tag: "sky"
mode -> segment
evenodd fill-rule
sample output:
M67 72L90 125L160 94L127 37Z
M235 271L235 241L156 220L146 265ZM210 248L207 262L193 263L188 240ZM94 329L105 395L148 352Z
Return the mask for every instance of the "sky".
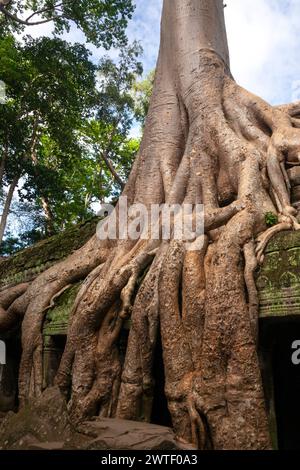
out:
M232 73L239 84L273 104L293 101L293 98L300 99L300 62L299 58L300 40L300 0L223 0L227 5L225 9L226 21L231 61ZM129 38L141 40L144 48L144 54L143 59L145 72L154 68L156 61L159 44L160 19L162 0L137 0L134 18L128 29Z
M231 69L234 77L239 84L272 104L276 104L300 100L300 62L299 58L300 40L300 0L223 0L227 5L225 9L226 21L231 61ZM162 0L136 0L136 8L133 18L129 24L127 33L130 41L138 40L142 43L144 50L142 58L145 74L154 69L158 53L160 30L160 20L162 4ZM52 28L50 24L39 27L31 28L26 31L35 37L51 34ZM73 27L69 35L65 35L65 39L74 42L85 42L84 35ZM88 45L92 52L94 61L97 62L105 52L101 49ZM139 134L139 129L137 125L132 129L132 136ZM116 51L110 51L111 56L116 56Z
M273 104L288 102L300 99L300 62L299 58L300 38L300 0L223 0L226 4L225 13L231 61L232 73L239 84ZM136 8L133 18L130 22L127 33L130 41L139 40L144 47L143 61L145 74L155 67L158 52L160 31L160 20L162 4L162 0L135 0ZM81 32L73 28L70 34L65 35L66 39L73 41L85 42ZM51 33L51 26L47 25L39 28L30 28L30 34L35 36ZM95 62L103 55L104 51L89 44ZM111 56L115 55L116 51L111 51Z

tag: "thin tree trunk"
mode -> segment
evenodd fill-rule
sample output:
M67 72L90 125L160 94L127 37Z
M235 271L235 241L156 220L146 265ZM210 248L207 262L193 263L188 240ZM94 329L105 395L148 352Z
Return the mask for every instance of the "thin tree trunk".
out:
M2 156L0 166L0 185L2 189L4 176L5 171L5 167L7 159L8 153L8 146L6 143L4 146L4 150Z
M15 190L17 186L19 180L19 176L15 176L9 187L9 188L5 201L0 223L0 243L2 243L7 223L8 216L9 214L13 196Z
M107 167L111 173L116 182L120 185L121 189L124 189L125 185L125 184L122 179L118 174L113 165L110 159L107 155L107 152L105 151L103 152L101 152L101 157L104 161Z
M46 236L50 236L55 233L54 222L54 216L51 209L48 198L44 194L41 197L42 206L45 216L46 223L45 224L45 230ZM39 175L37 167L38 161L36 153L36 149L38 142L38 132L39 118L38 114L35 118L32 135L30 147L30 155L34 168L35 173L37 176Z
M46 236L50 236L54 234L55 233L54 220L54 216L50 207L48 199L42 195L41 199L42 203L42 207L45 214L46 223L45 224L45 230Z

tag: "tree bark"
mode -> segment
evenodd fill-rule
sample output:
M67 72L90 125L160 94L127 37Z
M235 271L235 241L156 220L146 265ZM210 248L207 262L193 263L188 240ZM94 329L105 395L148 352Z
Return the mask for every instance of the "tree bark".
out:
M14 192L17 186L19 180L19 176L15 176L9 187L7 195L5 201L1 218L0 225L0 243L2 243L7 223L8 216L9 214L12 201Z
M46 221L45 226L45 232L46 236L51 236L55 233L54 220L54 216L51 209L48 198L43 196L41 198L42 206L45 216Z
M108 152L105 151L101 152L101 157L104 161L108 169L117 183L118 183L122 190L123 188L124 190L125 185L122 179L117 172L114 167L110 159L107 155L107 153Z
M1 191L3 187L3 182L5 171L5 167L7 159L8 153L8 147L7 143L5 143L0 165L0 181Z
M41 331L44 311L53 296L72 281L87 277L75 301L69 326L66 346L56 380L69 402L70 417L75 423L93 415L139 419L142 405L145 412L145 419L149 419L153 386L153 357L159 329L161 334L166 382L165 389L174 429L179 439L193 443L200 448L231 449L268 449L270 442L257 350L258 303L253 273L274 230L267 230L265 219L268 212L278 214L280 223L276 229L299 228L290 199L285 163L299 161L300 134L292 115L293 107L275 108L241 88L234 82L230 70L222 0L164 0L161 30L161 42L153 92L141 147L123 194L128 197L128 206L142 202L148 209L153 204L205 204L205 231L188 250L184 240L155 240L149 239L100 241L95 237L77 253L40 276L6 310L8 314L24 315L22 330L23 351L20 371L19 386L21 403L41 393ZM119 358L118 341L125 319L131 317L131 326L124 367Z

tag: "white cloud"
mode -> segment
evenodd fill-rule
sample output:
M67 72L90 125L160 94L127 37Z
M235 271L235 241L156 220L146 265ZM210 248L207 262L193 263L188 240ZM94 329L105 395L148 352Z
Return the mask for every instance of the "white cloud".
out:
M238 83L272 103L289 102L295 97L300 100L300 90L294 89L300 78L299 44L300 40L300 0L223 0L227 5L225 12L230 52L232 72ZM136 9L133 20L129 25L128 32L131 40L136 39L141 40L144 48L143 60L146 73L155 67L158 52L159 42L160 20L162 0L136 0Z
M133 20L130 24L128 30L128 36L131 41L135 39L141 41L144 51L143 57L144 61L144 68L146 73L150 71L155 67L158 54L160 35L160 23L162 4L162 0L136 0L136 8Z
M230 51L232 72L238 83L272 103L291 101L293 97L299 93L293 89L293 84L300 80L300 62L298 53L300 37L300 0L223 0L227 5L225 12ZM129 41L140 40L144 49L143 59L145 74L153 69L157 59L160 35L160 19L162 4L162 0L136 0L136 8L133 19L129 22L128 33ZM39 27L31 28L26 31L35 37L42 35L50 35L52 30L51 25L47 24ZM84 36L80 31L73 27L70 33L63 36L69 41L84 42ZM107 52L89 44L94 60L97 61ZM117 52L112 50L109 55L116 56Z
M297 41L300 40L300 0L227 0L228 5L226 9L226 19L231 59L231 68L236 79L240 84L269 101L275 103L292 100L293 82L300 78L299 45Z

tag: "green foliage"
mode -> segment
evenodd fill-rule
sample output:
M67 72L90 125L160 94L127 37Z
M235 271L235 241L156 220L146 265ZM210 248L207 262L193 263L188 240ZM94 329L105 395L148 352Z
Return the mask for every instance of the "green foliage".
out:
M17 251L23 248L24 246L21 241L20 238L11 236L7 236L5 240L1 243L0 248L0 256L4 256L11 255Z
M128 177L135 157L138 151L140 143L139 139L130 138L125 134L112 125L98 120L94 120L86 123L82 130L82 135L88 149L89 156L92 160L90 167L91 174L89 179L90 185L90 194L97 195L100 201L107 199L114 199L119 196L121 189L120 185L114 179L103 158L103 153L110 160L119 176L122 181L126 182Z
M41 232L37 230L32 230L27 232L26 232L17 237L16 236L8 235L3 241L0 246L0 256L8 256L13 254L20 250L24 249L35 243L39 242L44 238Z
M137 79L142 73L142 66L138 59L142 51L139 44L134 43L122 49L116 62L105 56L100 62L98 69L98 78L97 87L98 91L95 118L84 122L81 128L82 141L84 142L86 150L92 160L91 166L93 173L92 182L98 189L97 193L92 187L88 197L97 194L100 201L117 197L121 189L119 182L113 177L105 161L109 160L120 178L124 183L128 178L133 161L139 147L139 140L128 137L135 117L135 104L132 94L132 88Z
M65 197L65 189L63 185L63 175L71 172L76 160L77 166L82 152L82 146L79 138L78 129L83 119L88 119L96 102L96 66L89 60L90 52L80 44L71 45L57 38L51 39L46 37L36 40L29 38L21 45L10 36L0 39L0 79L6 83L7 99L6 103L0 106L0 148L2 160L5 154L3 183L8 185L16 175L23 184L19 188L19 198L21 205L26 201L39 208L47 202L54 219L55 217L51 207L51 200L63 201ZM53 226L50 232L57 228Z
M132 0L40 0L11 0L7 6L3 6L0 10L0 30L2 34L9 31L22 31L27 26L52 22L55 34L61 34L66 31L69 31L72 24L74 24L85 34L87 41L107 49L127 42L125 32L128 21L132 16L134 9Z
M71 45L57 38L43 38L35 40L28 37L21 45L11 36L0 38L0 79L6 82L8 99L0 108L0 155L5 169L3 182L7 187L15 176L19 176L18 201L13 202L13 213L20 221L25 213L29 229L22 230L23 236L16 239L15 228L11 227L1 253L9 253L18 247L23 247L47 235L55 233L91 216L94 207L105 200L115 199L120 193L121 187L106 162L111 163L122 182L126 182L135 156L139 147L139 140L128 137L135 117L135 102L132 95L132 87L143 70L138 59L141 49L137 43L124 47L116 61L104 56L97 67L90 61L89 52L80 44ZM24 209L30 205L31 210Z
M151 97L153 89L155 74L155 69L148 74L144 80L135 82L133 89L133 94L135 102L135 112L136 118L141 124L144 128L146 117L148 113L150 102Z
M133 87L138 77L140 77L143 71L142 64L138 59L142 51L141 47L136 41L133 44L122 49L117 60L113 61L110 57L105 57L100 61L98 69L98 88L99 92L97 106L98 106L97 119L110 125L120 133L126 135L131 127L134 118L135 108L135 103L132 94Z
M81 44L69 45L64 41L57 39L44 38L37 40L28 38L23 46L10 37L0 40L0 79L5 82L8 99L6 104L0 106L0 144L3 153L6 147L9 151L9 158L6 165L6 179L8 183L18 171L20 177L27 174L36 179L36 187L41 179L44 186L43 160L36 162L36 155L40 150L42 136L46 135L56 143L60 150L61 155L56 155L56 159L61 157L68 152L80 152L76 130L82 118L88 116L95 99L94 93L96 68L89 59L89 52Z
M267 212L265 215L265 222L268 227L271 227L278 224L278 216L275 214L271 212Z

